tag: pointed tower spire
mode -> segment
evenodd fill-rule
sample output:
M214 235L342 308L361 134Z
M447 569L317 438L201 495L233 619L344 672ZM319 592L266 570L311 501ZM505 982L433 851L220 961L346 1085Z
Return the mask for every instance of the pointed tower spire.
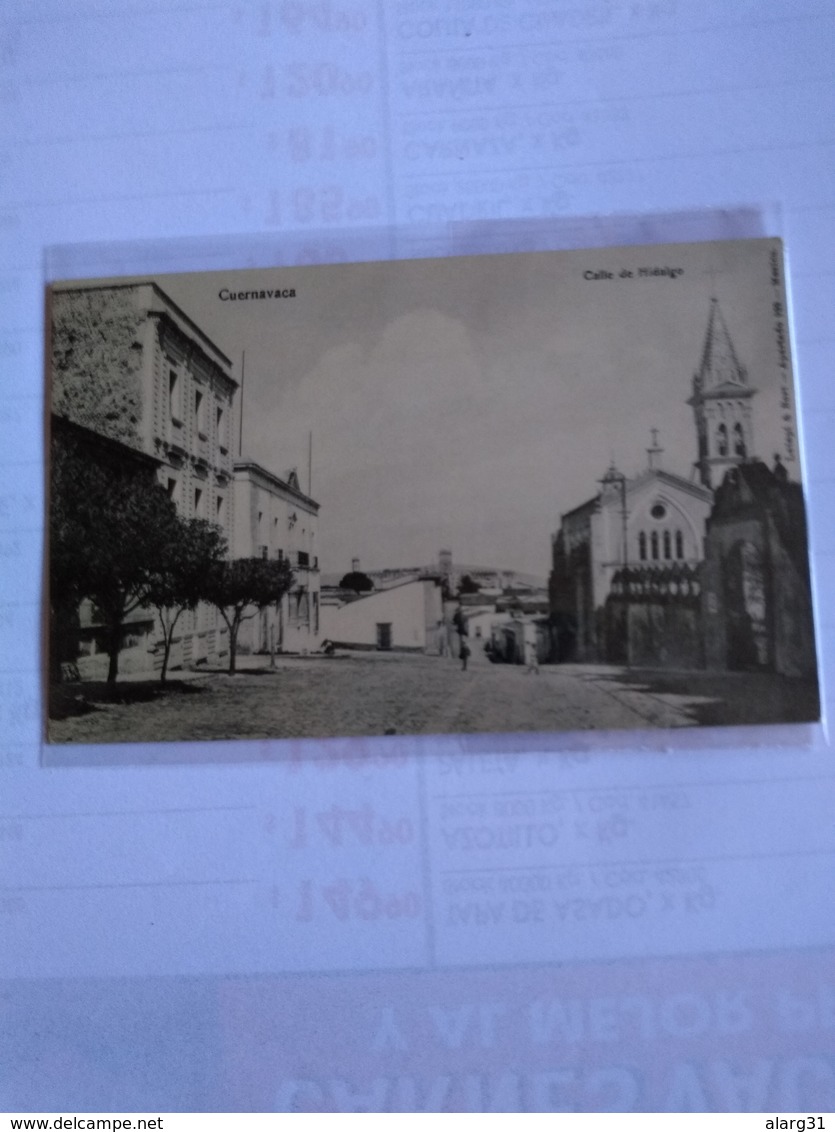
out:
M701 481L708 488L717 486L727 468L751 457L753 453L753 440L750 402L756 391L749 385L747 372L740 362L716 297L711 301L700 367L693 377L692 395L688 402L693 407L697 432L698 448L697 464Z
M712 297L700 368L696 376L700 389L705 392L724 386L747 386L747 372L738 360L735 349L717 299Z

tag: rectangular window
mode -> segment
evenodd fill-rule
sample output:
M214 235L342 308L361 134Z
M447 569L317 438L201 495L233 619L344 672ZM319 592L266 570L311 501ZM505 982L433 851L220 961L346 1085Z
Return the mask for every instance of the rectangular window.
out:
M225 420L223 408L219 404L216 408L216 427L217 441L221 452L225 454L229 448L226 443L225 430Z
M389 650L392 646L392 623L376 623L376 645L378 650Z
M203 507L203 491L199 488L195 488L194 493L194 513L196 517L202 517Z
M222 525L224 518L224 505L225 501L223 496L219 495L216 497L215 518L216 522Z
M177 488L178 486L176 478L167 478L166 489L169 498L176 503L177 501Z
M179 425L182 419L181 402L181 398L182 382L179 375L175 369L171 368L169 371L169 411L170 419Z
M203 393L198 390L195 393L195 420L198 433L201 438L205 440L205 399Z

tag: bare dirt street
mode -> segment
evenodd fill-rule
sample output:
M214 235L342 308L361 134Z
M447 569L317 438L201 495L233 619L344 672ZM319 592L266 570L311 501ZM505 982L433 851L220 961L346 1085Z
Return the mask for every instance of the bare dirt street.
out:
M272 671L263 658L248 658L251 667L232 677L216 672L176 683L165 694L133 699L133 685L124 683L124 702L94 703L86 713L50 721L50 743L151 743L166 740L248 739L378 735L676 728L703 724L748 723L809 719L812 714L814 691L801 682L761 674L672 673L589 665L543 666L537 676L520 666L492 665L476 655L465 673L457 660L410 654L357 653L331 658L280 658ZM74 762L71 748L50 747L45 761L52 765ZM84 695L84 683L74 687Z

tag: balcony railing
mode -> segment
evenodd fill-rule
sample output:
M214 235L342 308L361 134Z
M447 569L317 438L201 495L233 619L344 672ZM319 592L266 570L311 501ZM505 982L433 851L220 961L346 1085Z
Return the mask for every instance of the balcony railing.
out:
M290 551L285 554L285 558L293 569L308 570L318 570L319 566L318 561L318 557L311 555L307 552L303 551Z
M205 467L209 467L211 451L208 439L203 433L199 433L194 448L194 456L197 463Z
M270 554L278 561L285 561L292 570L319 570L318 557L303 551L285 551L281 548L276 548L269 553L266 546L257 546L257 554L267 558Z

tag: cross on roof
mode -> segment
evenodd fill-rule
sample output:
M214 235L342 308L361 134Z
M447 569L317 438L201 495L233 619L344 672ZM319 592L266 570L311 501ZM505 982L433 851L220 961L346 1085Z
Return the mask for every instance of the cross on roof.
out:
M656 468L656 457L661 455L664 450L659 446L658 441L659 429L655 427L650 429L652 443L650 447L646 449L649 461L649 467L651 470Z

